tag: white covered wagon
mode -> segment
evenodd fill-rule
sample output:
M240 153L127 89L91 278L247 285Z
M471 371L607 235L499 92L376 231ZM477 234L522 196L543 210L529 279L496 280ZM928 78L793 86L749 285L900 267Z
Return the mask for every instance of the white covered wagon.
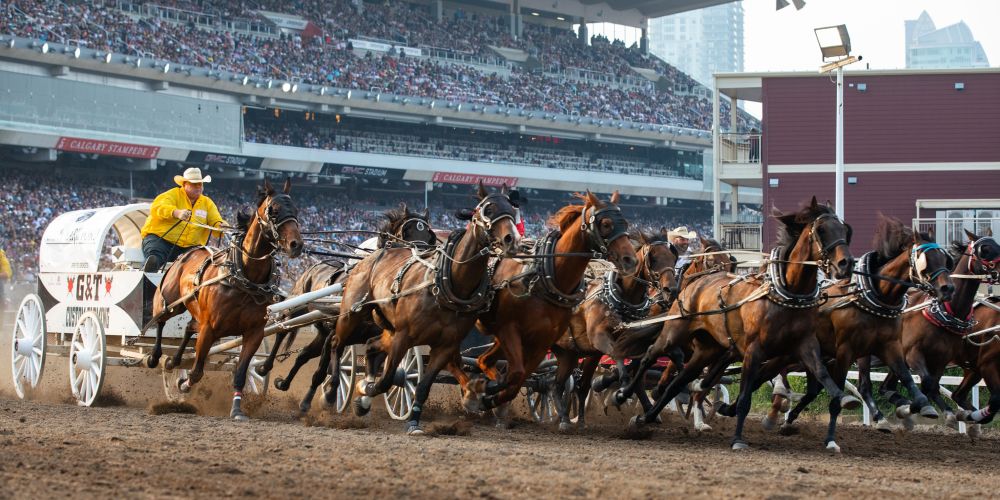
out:
M25 296L18 308L11 341L13 386L18 396L23 398L39 384L47 356L64 356L69 358L69 377L72 394L82 406L90 406L99 395L109 365L137 366L148 353L155 331L141 332L141 327L150 317L152 298L163 274L142 272L143 258L140 232L149 212L148 202L130 205L75 211L59 215L45 229L40 243L37 293ZM177 345L191 316L185 313L170 320L164 330L164 344ZM216 357L209 366L222 369L232 369L239 351L226 344L226 349L214 349ZM172 372L163 371L164 387L169 398L179 397L174 382L188 362ZM250 369L248 379L248 393L266 391L266 381Z

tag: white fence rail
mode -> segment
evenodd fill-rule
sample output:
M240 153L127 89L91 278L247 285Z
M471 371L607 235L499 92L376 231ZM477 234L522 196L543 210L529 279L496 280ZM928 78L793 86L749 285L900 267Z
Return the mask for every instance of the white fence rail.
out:
M933 232L937 243L945 246L953 241L967 241L966 230L980 236L992 235L1000 237L1000 218L913 218L913 227L917 230L923 232Z
M719 133L720 141L720 161L723 163L746 163L755 164L760 163L761 135L757 134L735 133Z

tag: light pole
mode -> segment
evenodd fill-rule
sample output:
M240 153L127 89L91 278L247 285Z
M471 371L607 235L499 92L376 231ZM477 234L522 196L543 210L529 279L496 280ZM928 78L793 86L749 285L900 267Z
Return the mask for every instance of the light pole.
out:
M851 47L850 39L845 25L832 26L819 28L814 30L825 63L828 58L840 58L821 66L820 73L827 73L831 71L836 71L837 87L836 110L835 174L835 211L839 217L844 218L844 150L843 127L844 114L843 97L843 67L863 59L861 56L850 56Z

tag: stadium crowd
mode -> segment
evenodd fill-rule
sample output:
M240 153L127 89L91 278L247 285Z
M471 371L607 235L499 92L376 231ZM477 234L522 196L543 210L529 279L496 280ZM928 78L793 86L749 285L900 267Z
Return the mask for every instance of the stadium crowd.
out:
M360 15L348 0L322 2L315 0L284 2L273 0L226 2L219 0L175 0L151 4L204 13L224 19L260 18L257 8L304 17L321 26L324 35L304 38L298 35L267 36L223 29L225 24L209 25L155 15L156 8L142 9L142 2L64 0L17 0L0 7L0 22L8 33L128 54L268 78L280 78L353 89L378 89L388 93L488 105L498 105L607 119L680 126L704 130L710 129L711 103L706 97L692 92L699 84L673 67L620 42L593 37L590 45L582 45L571 31L524 22L524 36L514 41L507 32L503 15L469 14L456 9L439 25L427 6L402 2L366 3ZM476 66L435 58L355 51L350 40L361 35L404 45L437 48L475 55L490 55L490 45L517 48L531 54L545 71L534 71L518 65ZM562 71L575 67L616 77L635 75L630 65L656 71L668 84L623 85L572 78ZM740 112L741 129L757 126L753 118Z
M6 252L13 268L15 281L34 283L38 270L38 253L43 231L54 217L64 212L83 209L127 204L134 199L150 199L173 185L171 175L155 172L143 177L136 177L132 183L134 198L129 196L129 178L103 171L98 175L52 175L52 170L34 171L0 167L7 188L0 193L0 206L5 208L7 215L0 223L0 245ZM423 194L414 192L399 192L390 194L362 190L348 195L346 190L311 187L307 184L297 184L292 191L300 211L300 225L304 230L315 231L342 230L376 230L382 221L382 212L404 201L414 208L423 206ZM227 221L234 222L236 211L247 206L254 197L255 183L220 179L209 185L206 194L214 200ZM634 226L652 230L686 224L701 232L709 228L706 219L684 220L679 216L665 217L666 209L626 207L625 212ZM528 237L538 237L545 234L547 217L562 205L570 202L567 198L553 202L530 201L522 207ZM465 223L455 218L454 209L472 204L472 186L467 186L469 197L455 196L431 205L432 226L449 230ZM284 263L283 275L287 279L294 279L316 259L308 257ZM364 233L336 238L356 245L371 236ZM313 248L332 247L321 242L308 244Z
M394 123L360 118L320 116L310 120L299 119L292 113L282 113L280 119L268 110L248 110L244 115L244 139L248 142L302 147L329 150L348 151L495 163L661 177L702 178L702 154L665 148L642 147L587 141L444 127Z

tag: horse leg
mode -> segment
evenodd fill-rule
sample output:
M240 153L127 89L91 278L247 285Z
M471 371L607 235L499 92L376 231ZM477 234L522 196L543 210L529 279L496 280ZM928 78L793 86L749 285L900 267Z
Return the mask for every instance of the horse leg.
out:
M873 395L873 386L871 376L871 356L862 356L857 361L859 379L858 390L862 396L863 402L867 405L875 423L875 428L882 432L891 432L891 427L878 407Z
M275 377L274 385L278 390L286 391L289 389L291 382L304 364L318 356L325 354L329 357L329 350L325 347L329 342L332 331L317 325L317 332L314 338L296 357L293 365L285 377ZM329 364L321 361L319 371L325 374ZM311 392L315 393L315 389Z
M268 354L268 355L264 362L256 366L255 370L259 376L266 376L272 370L278 353L282 344L288 336L288 332L281 332L276 335L275 345ZM289 344L285 349L291 348Z
M154 346L146 361L147 367L152 369L158 366L160 358L162 355L162 333L165 325L165 321L157 323L156 336Z
M364 394L369 397L373 397L384 393L388 391L394 383L396 375L396 371L406 352L411 346L409 345L407 332L400 329L395 332L391 337L391 341L380 377L374 382L366 383L364 389ZM388 332L384 332L382 337L383 341L388 336Z
M764 356L759 342L754 341L745 348L740 383L740 392L735 407L735 411L737 419L736 426L731 446L733 450L740 450L750 448L743 436L743 429L746 417L749 413L754 386L764 361Z
M957 421L953 409L941 395L939 383L940 378L943 374L943 367L932 370L927 365L926 358L919 352L914 355L909 364L911 369L915 371L921 380L920 386L926 396L935 402L945 413L945 422L947 426L957 429ZM901 379L904 375L897 374ZM910 411L907 407L907 415Z
M501 337L505 340L500 345L508 364L506 378L501 390L493 394L487 393L482 399L483 406L488 409L495 408L514 399L517 395L526 378L524 352L522 348L521 339L514 331L500 331L497 336L498 341ZM515 326L511 325L503 328L512 330ZM506 422L498 421L498 425L505 426Z
M372 397L365 395L365 385L374 383L377 377L379 364L384 358L384 353L379 349L378 344L380 340L376 337L366 344L365 359L365 375L364 379L359 380L357 384L355 398L355 414L358 416L365 416L371 409Z
M237 421L248 421L249 419L245 413L241 410L242 394L245 385L247 373L250 364L264 337L263 328L243 337L243 343L239 358L239 364L234 374L233 383L233 390L234 388L232 407L230 417Z
M890 345L886 346L881 358L886 364L895 374L897 378L908 390L913 401L909 406L909 413L917 412L922 416L929 418L938 418L938 413L931 404L928 399L928 395L920 390L914 381L909 368L903 355L901 347Z
M581 372L580 383L576 385L575 390L577 391L578 417L577 427L580 429L586 428L585 419L587 400L590 396L592 379L602 357L599 355L586 358L581 367Z
M299 368L308 360L316 356L315 351L320 350L320 359L311 379L309 387L300 403L300 415L305 415L311 408L311 403L318 388L331 373L331 352L330 331L318 329L316 336L307 348L296 357L295 363L287 379L277 379L275 385L280 389L287 390L290 382ZM335 384L339 383L339 354L334 362L336 368L332 373L336 380ZM336 386L331 391L336 395ZM282 386L277 385L280 380Z
M683 366L679 373L675 375L665 390L657 399L654 405L642 415L634 418L630 421L630 426L636 426L655 422L665 406L672 400L691 382L701 375L704 369L718 354L718 349L701 348L695 350L691 360Z
M995 362L982 364L981 373L982 379L986 381L987 386L990 392L990 398L987 405L983 408L971 412L962 414L963 420L969 423L982 424L988 424L993 420L997 412L1000 412L1000 366ZM979 382L978 381L970 385L970 389L974 384Z
M184 353L190 340L195 332L193 326L193 322L190 322L185 329L185 332L181 342L173 356L165 361L165 367L167 370L171 370L182 363Z
M842 389L843 381L834 379L826 369L819 356L820 348L817 339L809 335L799 346L799 357L808 372L820 382L830 396L829 413L831 422L825 442L826 448L831 451L839 452L839 447L834 441L832 432L835 431L835 422L843 408L852 409L859 407L861 402L853 397L845 394ZM849 361L850 357L843 353L838 353L838 358L846 356Z
M569 432L572 428L569 416L569 405L568 403L569 393L566 389L566 384L578 364L578 359L576 353L553 346L552 351L557 359L557 369L554 381L550 391L552 397L555 402L559 420L558 428L560 432Z
M440 347L436 348L432 348L426 370L423 376L418 382L416 389L410 418L407 422L407 434L412 435L422 435L423 431L420 427L420 420L422 413L422 409L428 397L432 386L439 372L448 364L452 362L459 353L458 345L445 348Z
M649 347L640 362L632 378L622 385L614 395L613 402L618 406L624 404L630 396L640 390L644 382L645 374L656 361L660 354L664 352L668 346L672 347L669 356L679 369L684 368L684 352L679 346L670 346L672 337L665 329L654 343ZM671 323L671 327L676 326Z
M191 388L203 377L205 365L207 361L209 351L216 338L211 328L202 323L200 326L201 330L196 340L195 349L195 357L193 367L189 373L187 379L178 378L178 388L181 392L186 393L190 392Z

